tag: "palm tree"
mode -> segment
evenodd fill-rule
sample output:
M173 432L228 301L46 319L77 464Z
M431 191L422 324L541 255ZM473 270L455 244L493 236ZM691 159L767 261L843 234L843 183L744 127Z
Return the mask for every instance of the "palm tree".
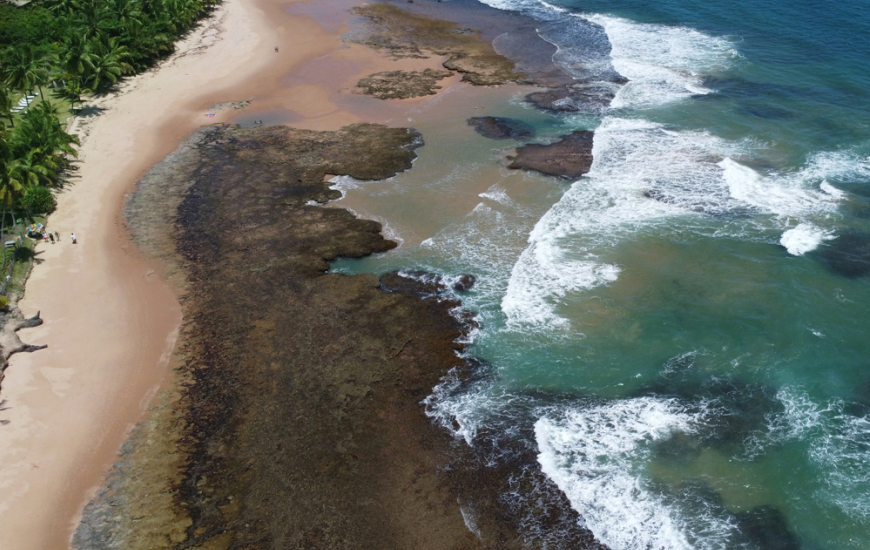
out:
M53 94L59 98L68 100L70 103L70 109L73 114L76 114L75 103L81 101L81 96L84 94L91 93L90 89L82 87L80 78L71 75L67 75L66 84L64 87L54 90Z
M57 118L58 110L50 101L44 101L24 115L20 125L10 141L12 156L20 165L20 173L37 174L37 183L52 186L57 185L59 172L69 165L68 157L77 157L77 150L72 146L81 144L78 137L67 133ZM29 184L35 183L31 177L25 181Z
M11 127L14 127L14 121L12 116L13 102L12 95L7 87L3 86L0 86L0 112L4 116L8 117Z
M79 0L71 17L71 26L88 39L93 39L100 36L107 21L103 16L101 5L95 0Z
M2 214L0 214L0 243L5 243L5 229L6 213L11 206L22 194L24 190L24 186L21 182L18 176L19 169L16 166L12 158L12 148L9 142L7 133L5 129L0 129L0 206L2 206ZM3 251L3 268L6 264L6 255L4 246Z
M121 75L133 72L133 67L125 60L131 56L126 46L119 45L117 38L112 37L105 42L98 40L93 41L88 45L93 56L88 62L88 66L85 75L85 81L89 86L91 90L97 91L111 84L115 84Z
M41 77L44 70L35 57L32 46L28 45L23 45L16 47L10 47L5 51L2 68L2 75L3 79L8 85L21 91L27 99L28 92ZM29 98L24 101L29 107Z
M46 7L60 17L72 15L75 11L79 9L79 2L76 0L51 0L50 2L46 2Z
M107 16L116 23L118 27L125 28L134 25L141 25L142 12L141 14L137 0L108 0L105 7Z
M168 19L175 27L176 32L182 32L190 28L197 18L203 11L203 4L198 0L165 0L164 4Z
M9 176L20 184L22 191L31 186L36 186L44 183L49 186L53 180L54 172L56 165L52 163L52 158L42 154L41 149L32 149L23 157L12 160L7 166Z
M88 41L84 34L79 32L74 31L61 47L61 49L57 56L58 64L62 72L71 77L77 79L84 73L93 56L88 47Z
M51 63L51 59L49 56L45 56L34 61L33 80L33 85L37 86L40 94L40 98L44 100L44 96L42 86L46 85L50 82Z

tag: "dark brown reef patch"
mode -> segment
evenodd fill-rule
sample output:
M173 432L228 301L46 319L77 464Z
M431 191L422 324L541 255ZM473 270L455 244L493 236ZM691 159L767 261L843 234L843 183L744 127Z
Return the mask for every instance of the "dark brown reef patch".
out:
M357 85L355 92L365 95L369 95L381 99L404 99L436 94L441 87L437 82L452 75L451 71L439 71L431 69L426 69L422 71L391 71L375 73L360 80Z
M461 73L463 81L476 85L495 85L522 79L523 75L516 72L514 63L496 52L491 43L476 30L458 27L454 23L406 11L390 4L374 3L352 9L353 14L365 17L368 22L345 35L345 40L362 44L372 48L386 51L395 58L426 58L434 55L448 57L442 65L447 69Z
M576 131L571 134L564 136L557 142L549 145L529 144L518 148L509 168L531 170L548 175L569 178L577 178L588 172L592 163L593 131Z
M558 489L542 475L529 449L516 461L492 468L487 445L471 448L425 416L421 402L448 371L471 372L472 367L456 354L474 321L455 312L459 306L440 277L423 273L350 276L326 273L330 260L387 251L396 244L381 237L379 223L359 219L346 210L318 206L339 194L323 182L327 173L381 180L409 168L422 139L415 131L360 123L332 133L273 127L247 130L221 125L199 130L143 178L128 205L127 216L136 244L165 262L167 275L183 290L182 354L175 387L167 390L133 434L98 497L87 506L73 542L77 549L444 549L543 548L549 543L524 536L521 526L531 514L540 525L556 527L580 548L599 548ZM503 496L516 489L535 492L536 508L515 507ZM460 290L470 288L473 277L460 277Z

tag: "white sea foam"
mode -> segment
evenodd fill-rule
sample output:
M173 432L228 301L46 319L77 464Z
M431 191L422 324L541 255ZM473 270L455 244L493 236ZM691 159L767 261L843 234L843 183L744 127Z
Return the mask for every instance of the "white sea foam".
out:
M859 521L870 521L870 501L866 498L870 491L870 417L844 413L844 403L837 399L821 404L814 401L806 391L793 387L784 387L777 392L777 398L783 405L785 411L769 418L767 433L752 438L747 444L749 456L759 455L772 445L780 445L789 441L806 441L808 458L816 467L822 480L822 486L815 492L818 500L837 507L844 513Z
M479 382L470 386L460 378L460 373L453 369L433 389L432 394L422 401L425 407L426 414L452 433L458 438L465 440L467 444L472 445L480 427L481 421L486 415L509 403L510 399L502 394L494 395L492 384L485 382Z
M614 69L631 81L617 93L612 103L614 108L639 108L656 106L695 95L711 93L702 84L703 75L723 70L729 66L739 55L730 42L722 38L709 36L690 28L639 23L618 17L596 14L582 17L603 26L611 43L611 58Z
M844 198L846 194L842 191L836 188L830 184L827 180L823 180L820 186L820 189L835 199L840 200Z
M494 184L491 188L484 192L477 195L482 198L485 198L506 206L514 206L514 202L508 195L505 189L499 184Z
M765 177L754 170L727 157L719 165L723 170L723 175L732 197L762 211L785 217L799 217L824 212L834 212L837 207L837 198L829 193L812 189L807 186L807 170L791 175L777 175Z
M836 198L843 198L844 192L834 187L828 180L841 181L862 181L870 179L870 157L858 155L850 151L830 151L813 154L809 159L805 167L801 170L800 175L805 180L819 183L822 191L832 195Z
M636 238L638 232L650 229L708 231L709 235L781 243L791 254L802 255L835 236L830 224L840 218L838 207L846 195L828 181L847 181L870 176L870 160L847 153L819 153L811 156L801 169L791 172L761 173L733 159L744 155L752 144L726 141L704 132L675 130L643 120L608 116L595 131L592 168L587 176L575 182L558 203L540 219L528 238L528 246L514 266L502 306L510 328L527 328L536 325L543 330L569 326L567 321L558 315L558 306L571 295L616 281L622 268L606 259L613 247L623 240ZM691 221L693 212L718 216L714 231L704 224Z
M617 401L584 409L568 410L556 418L544 417L535 423L535 434L539 450L538 460L544 473L554 481L585 520L587 526L599 540L614 550L679 550L724 548L735 527L726 520L709 515L703 510L694 510L690 518L650 488L637 467L648 458L650 443L668 438L676 432L693 434L705 423L704 411L690 411L675 400L644 397Z
M365 183L350 176L340 175L341 176L336 176L327 181L331 183L330 188L338 190L342 193L342 198L344 198L349 190L358 188Z
M652 107L695 95L711 93L702 83L703 75L724 70L740 57L732 43L723 38L710 36L690 28L633 22L623 18L600 14L569 14L603 27L611 45L610 66L631 81L618 92L611 106L618 108L635 108ZM606 61L601 59L578 40L554 40L559 50L553 59L572 75L578 71L584 75L601 71L590 70L590 65L605 65ZM481 0L486 4L497 9L522 11L545 21L570 13L564 9L539 0ZM553 37L544 38L553 41Z
M833 239L834 235L831 232L823 230L811 224L805 223L801 223L795 227L784 232L780 240L780 244L785 247L789 254L800 256L817 248L823 241Z
M502 306L510 327L523 328L534 325L544 328L564 327L568 324L556 311L557 305L569 294L611 283L617 279L621 267L601 259L617 242L634 236L638 230L674 216L727 209L730 199L723 183L722 171L715 163L716 156L734 149L729 143L702 132L673 132L655 124L640 120L606 117L596 131L593 148L593 164L587 177L575 182L556 205L539 220L528 239L528 246L514 266ZM656 192L657 201L643 195Z

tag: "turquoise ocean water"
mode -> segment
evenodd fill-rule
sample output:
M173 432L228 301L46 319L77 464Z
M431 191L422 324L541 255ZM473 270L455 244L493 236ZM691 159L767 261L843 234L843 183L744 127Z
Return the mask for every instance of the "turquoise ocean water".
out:
M539 463L596 535L614 550L703 549L870 549L870 17L867 3L742 0L727 3L553 0L486 0L494 8L527 12L540 20L539 34L560 48L554 59L580 82L601 86L597 79L613 70L628 78L608 109L559 117L535 112L518 98L489 113L529 120L545 137L573 129L595 129L594 164L589 174L569 185L519 185L507 180L480 194L471 213L450 220L423 241L375 258L337 263L337 270L361 272L416 267L451 274L474 272L480 283L462 299L482 321L471 352L490 366L487 375L470 385L445 382L428 401L429 412L473 445L480 426L532 425ZM477 135L447 136L447 126L420 127L429 144L452 143L458 152L493 146ZM401 199L411 173L354 192ZM418 163L427 163L427 144Z

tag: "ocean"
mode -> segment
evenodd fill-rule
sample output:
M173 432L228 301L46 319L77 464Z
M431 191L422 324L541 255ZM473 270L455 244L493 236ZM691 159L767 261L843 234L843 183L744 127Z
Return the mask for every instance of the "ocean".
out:
M610 107L554 116L534 110L519 93L485 112L532 123L542 141L579 129L595 130L592 169L573 183L493 167L513 144L495 144L469 130L458 134L456 120L429 121L418 126L426 141L413 170L386 181L363 183L341 177L335 185L382 220L388 235L402 243L397 250L370 258L335 262L336 272L378 272L411 267L452 275L472 272L479 282L460 297L481 323L470 348L482 371L471 382L447 378L426 401L427 412L473 447L484 432L528 437L542 471L558 486L595 536L613 550L752 549L870 549L870 125L870 22L866 3L850 0L834 3L743 0L719 4L668 0L652 3L629 0L485 0L492 7L537 18L537 34L559 48L553 60L582 85L617 87ZM558 535L529 524L526 533L559 549ZM535 495L505 494L520 506ZM629 80L625 85L612 84L614 71Z

